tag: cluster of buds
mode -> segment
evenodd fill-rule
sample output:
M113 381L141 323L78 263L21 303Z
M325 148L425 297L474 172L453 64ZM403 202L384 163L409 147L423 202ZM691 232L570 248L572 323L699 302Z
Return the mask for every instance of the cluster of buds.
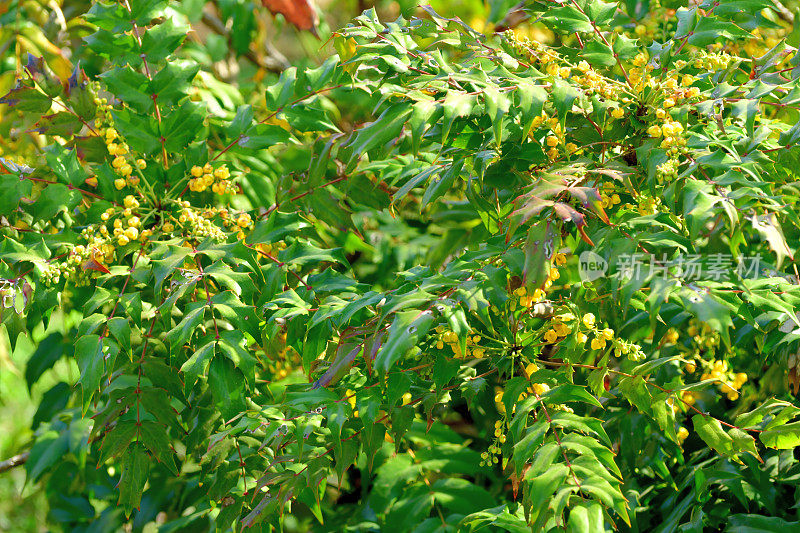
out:
M93 102L97 108L98 119L97 120L98 123L113 123L113 117L111 113L112 108L107 99L99 97L95 97ZM99 83L95 88L95 90L99 89Z
M110 231L107 225L101 225L99 229L102 235L106 236L111 235L116 239L119 246L124 246L139 239L143 242L152 235L152 230L140 230L141 220L138 213L139 203L137 199L132 195L127 195L124 199L123 203L124 207L120 214L115 208L110 208L101 214L101 220L107 222L113 218L112 227Z
M59 283L63 279L75 286L89 286L94 272L107 272L105 265L110 264L114 261L116 248L107 233L90 226L81 231L81 238L85 240L86 244L77 245L72 248L63 262L50 262L45 265L42 275L43 282L48 285ZM101 230L106 227L101 225Z
M114 182L115 188L120 190L127 186L135 187L139 184L140 178L133 175L133 167L129 162L129 149L128 145L118 138L118 132L113 128L107 128L104 134L107 148L109 155L113 157L112 166L115 172L119 176ZM146 168L146 161L143 159L137 159L135 164L140 170Z
M542 139L547 149L546 152L551 161L557 159L561 153L560 146L568 155L576 152L580 149L575 143L569 142L565 142L566 132L557 117L551 117L544 111L532 120L532 127L529 136L532 140L536 136L539 129L546 125L550 129L550 133Z
M560 315L554 316L550 324L550 329L547 330L544 335L544 339L547 344L554 344L559 342L565 338L568 334L572 332L572 325L570 324L576 317L571 313L565 313ZM579 332L579 337L583 335L583 342L585 342L586 338L585 334Z
M547 290L551 288L554 282L560 278L560 272L556 267L566 265L566 255L562 253L558 252L553 257L549 268L548 275L542 287L534 289L530 294L524 286L518 287L510 291L510 297L508 301L509 310L513 312L517 309L518 305L525 309L531 309L536 304L545 299ZM497 313L498 309L492 309Z
M229 180L230 176L230 172L225 164L215 169L209 162L202 166L193 166L190 171L191 177L188 184L190 190L194 192L202 192L210 187L214 193L221 195L232 190L232 185Z
M713 71L725 69L736 59L726 52L722 51L709 52L705 50L699 50L695 55L693 66L702 71Z
M669 181L676 179L678 174L678 168L680 163L677 158L674 157L669 159L664 163L657 167L657 178L660 182Z
M504 430L505 420L500 419L495 422L494 441L485 452L481 453L481 461L480 466L490 466L498 463L501 453L501 447L503 443L505 443L507 438Z
M437 335L435 345L437 349L442 350L447 345L453 353L456 358L466 358L471 356L479 359L485 357L485 349L479 346L481 339L480 335L474 335L467 333L465 341L466 348L462 350L460 340L457 334L441 325L438 325L435 330Z
M648 135L655 138L663 137L660 146L666 149L668 155L674 156L684 150L686 145L686 138L682 135L684 131L683 125L679 122L673 120L663 109L659 109L655 115L666 122L662 126L654 125L650 126L647 130ZM658 116L663 114L663 118Z
M714 330L711 326L706 323L692 319L687 330L688 335L692 337L693 341L700 347L708 349L713 349L719 346L720 342L720 338L719 333Z
M571 80L581 87L586 95L590 96L595 93L606 100L618 100L620 88L619 85L598 73L585 61L580 61L577 66L577 70L581 73L572 77Z
M184 234L193 239L199 241L209 238L218 241L222 241L226 239L225 233L211 220L214 216L214 212L210 210L201 211L190 207L184 207L178 219L178 223L182 226L185 231ZM163 230L167 231L166 224Z
M640 195L637 200L638 205L637 209L640 215L649 215L656 214L660 209L661 203L661 199L658 197L648 196L644 195Z
M632 89L638 93L640 93L653 83L650 74L654 67L649 62L649 57L646 52L641 52L636 55L632 61L633 67L628 70L628 77Z
M682 426L678 428L677 433L677 438L680 445L682 445L684 441L685 441L689 434L688 430L684 427Z
M247 213L240 213L234 217L228 210L223 208L218 211L223 220L223 225L230 230L238 230L237 238L242 240L246 237L245 230L253 226L253 218Z
M630 342L615 336L615 331L611 328L601 328L596 325L596 316L592 313L585 313L581 320L584 327L588 329L592 337L590 345L593 350L604 350L609 342L615 353L616 357L626 357L630 360L635 361L639 361L645 358L645 355L641 348L638 344ZM581 331L578 335L578 340L583 343L589 336Z
M705 381L710 379L719 381L717 386L721 393L726 394L727 398L732 401L738 399L741 387L747 382L748 378L745 373L732 373L729 369L726 361L718 360L714 360L711 364L709 369L701 375L701 379Z

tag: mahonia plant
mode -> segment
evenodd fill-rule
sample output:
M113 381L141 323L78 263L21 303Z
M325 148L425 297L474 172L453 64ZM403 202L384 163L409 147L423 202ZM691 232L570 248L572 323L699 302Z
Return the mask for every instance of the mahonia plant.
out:
M21 334L41 337L25 375L31 385L62 356L75 363L80 376L45 393L26 470L51 496L51 519L65 529L161 526L166 530L301 529L423 531L683 530L798 527L796 507L776 504L779 493L790 494L800 470L793 451L800 443L797 405L800 286L792 252L800 241L800 220L795 213L800 65L795 32L770 0L707 0L682 7L582 0L526 5L529 24L487 35L426 8L419 17L383 23L371 9L334 36L337 54L316 68L291 68L252 102L212 113L199 91L208 75L180 49L188 30L166 0L96 2L84 17L94 31L83 42L103 72L90 78L78 66L66 80L32 54L2 104L35 126L36 148L2 160L2 321L13 347Z

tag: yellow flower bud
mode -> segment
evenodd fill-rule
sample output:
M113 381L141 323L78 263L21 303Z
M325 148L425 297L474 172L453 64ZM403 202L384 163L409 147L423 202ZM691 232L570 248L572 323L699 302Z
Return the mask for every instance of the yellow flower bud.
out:
M597 338L592 339L591 344L592 349L596 349L599 350L605 348L606 344L606 343L605 339L595 337Z

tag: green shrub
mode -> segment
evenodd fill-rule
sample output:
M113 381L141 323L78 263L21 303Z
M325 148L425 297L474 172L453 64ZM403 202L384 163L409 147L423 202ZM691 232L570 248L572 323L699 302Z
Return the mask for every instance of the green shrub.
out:
M797 529L799 411L785 382L797 392L800 283L793 259L800 229L797 213L798 64L797 35L766 0L703 2L690 8L580 0L529 8L534 25L487 36L427 9L417 18L385 22L368 10L334 37L335 55L316 68L287 68L265 94L265 101L223 85L180 50L188 29L165 1L129 0L120 4L95 3L85 17L92 27L83 52L100 73L59 79L33 55L2 103L37 132L40 148L1 161L3 323L13 347L22 334L42 338L25 371L31 387L59 359L74 361L81 378L52 386L39 404L26 475L48 494L50 523L69 531L159 527L159 531L243 529L437 531L507 530L766 531ZM49 325L61 313L76 313L79 320ZM227 89L238 97L221 106L216 98Z

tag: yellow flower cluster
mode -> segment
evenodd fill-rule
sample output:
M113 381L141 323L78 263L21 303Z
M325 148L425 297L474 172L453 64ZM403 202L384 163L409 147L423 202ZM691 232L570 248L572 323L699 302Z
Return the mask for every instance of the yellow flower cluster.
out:
M532 65L536 66L548 75L558 78L569 78L570 82L574 83L580 86L589 97L595 93L606 99L616 100L619 94L620 86L612 80L606 78L594 70L588 62L582 60L575 66L568 65L564 59L554 50L526 37L518 35L513 31L505 31L504 36L512 51L518 56L523 58Z
M706 380L711 379L719 381L718 388L722 394L726 394L728 399L732 401L738 399L739 395L738 390L747 382L748 378L745 373L732 373L728 368L727 361L715 360L711 365L709 370L701 375L701 379Z
M458 336L452 330L446 329L444 326L440 325L435 328L435 332L437 333L436 348L442 350L446 343L457 358L466 358L470 356L480 359L485 357L485 349L479 346L481 339L480 335L466 334L466 349L462 351Z
M621 203L621 199L619 195L615 193L615 187L613 183L609 182L605 182L603 185L603 189L601 192L601 199L603 208L607 209Z
M87 244L74 246L62 263L47 263L43 270L42 279L48 285L61 282L62 277L71 284L77 286L85 286L89 284L94 272L98 272L108 264L112 263L115 257L115 248L107 234L97 230L93 225L84 229L81 233L81 238L85 240Z
M284 241L279 241L274 243L260 243L256 245L256 248L264 253L269 254L276 257L279 251L286 249L286 245Z
M489 447L487 451L481 453L481 459L480 466L490 466L499 462L499 457L501 453L501 445L506 442L507 437L504 431L505 420L498 420L495 422L494 441Z
M660 210L661 202L660 197L656 197L641 195L637 198L638 202L637 211L642 215L649 215L656 214Z
M230 176L230 172L225 164L215 169L209 162L202 166L193 166L190 171L192 177L189 181L189 189L195 192L202 192L210 187L214 193L221 195L232 190L232 185L229 180Z
M595 93L607 100L618 100L620 89L619 85L606 78L593 69L585 60L578 63L577 68L580 74L574 75L570 80L582 87L586 95L590 96Z
M611 328L601 328L596 325L596 316L592 313L585 313L580 321L592 336L590 345L593 350L604 350L610 341L617 357L625 356L632 361L637 361L642 360L645 356L640 346L617 337L615 337L615 331ZM587 333L582 332L578 332L578 341L583 344L589 337Z
M686 147L686 138L682 135L684 131L684 127L680 122L672 120L671 116L662 109L656 111L656 117L665 122L662 126L654 125L650 126L647 130L648 135L655 138L659 138L663 136L660 147L667 149L667 155L674 156L681 152Z
M695 55L693 66L702 71L712 71L726 69L735 58L729 54L723 51L717 51L709 52L705 50L699 50Z
M557 159L561 152L559 147L563 146L563 150L568 154L576 153L579 149L575 143L565 141L566 132L559 121L557 117L550 117L547 113L543 111L540 116L534 117L529 138L533 139L536 135L538 130L546 125L550 129L550 133L544 137L544 143L547 148L546 153L551 160Z
M111 235L115 238L119 246L124 246L134 241L139 240L143 242L147 240L152 234L152 230L140 230L141 222L138 211L139 203L137 199L132 195L127 195L122 202L124 207L120 214L115 208L110 208L101 214L101 221L106 222L112 219L115 215L119 214L119 218L114 218L111 231L105 223L99 227L100 231L104 236Z
M547 344L554 344L561 341L572 331L572 327L569 323L573 321L576 317L571 313L565 313L560 315L554 316L551 322L551 328L545 332L544 339Z
M115 189L121 190L127 185L134 187L138 185L140 180L139 176L133 176L133 167L128 161L126 157L129 153L129 149L128 145L118 138L118 132L113 128L107 128L104 133L106 145L109 155L113 157L112 164L113 169L120 177L114 180ZM142 159L138 159L135 163L138 169L142 169L146 168L146 161Z
M178 223L183 227L186 235L195 240L201 241L207 238L211 238L218 241L223 241L226 237L224 232L211 220L215 215L215 211L210 209L201 211L190 207L184 207L178 219ZM165 223L164 231L172 231L168 230Z

